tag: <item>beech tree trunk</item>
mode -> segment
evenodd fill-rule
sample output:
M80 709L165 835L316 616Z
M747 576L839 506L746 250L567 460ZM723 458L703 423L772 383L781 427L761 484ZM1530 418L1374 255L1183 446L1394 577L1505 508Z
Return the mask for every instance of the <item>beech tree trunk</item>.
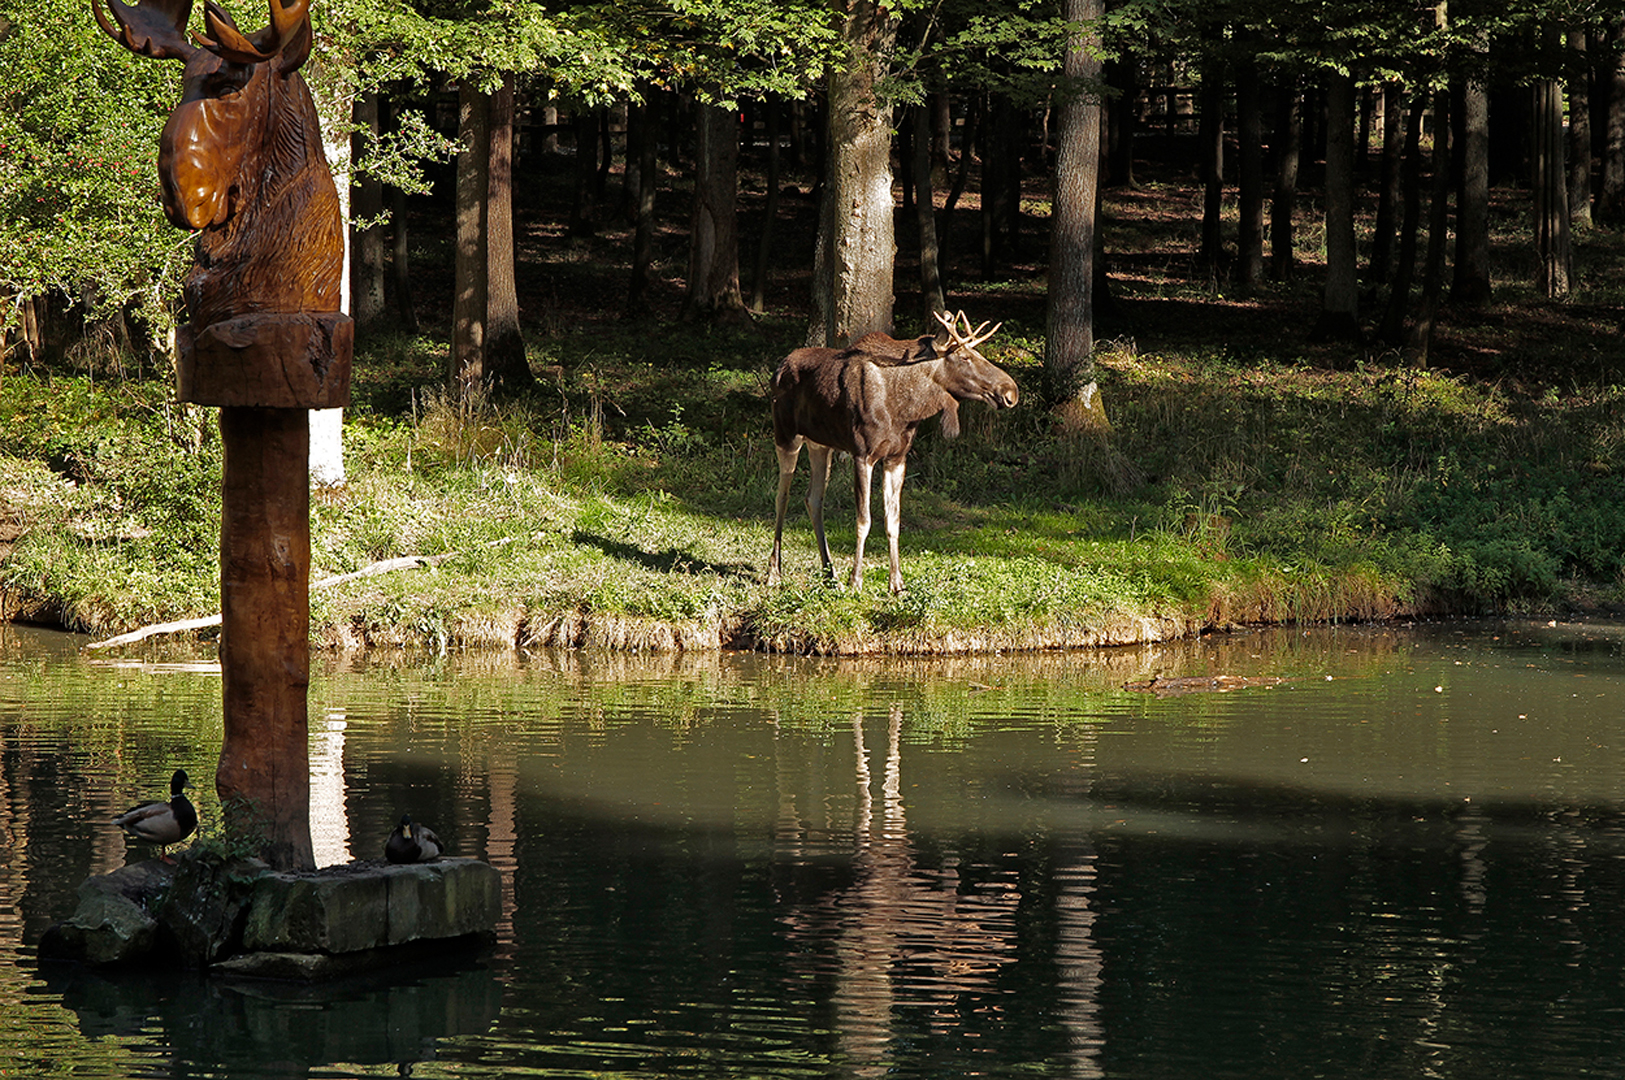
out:
M1400 201L1402 217L1389 297L1379 332L1381 341L1396 347L1403 344L1406 321L1409 313L1410 292L1414 276L1421 201L1420 181L1421 173L1420 131L1428 99L1419 94L1412 99L1404 129Z
M1372 247L1367 276L1372 283L1381 284L1389 281L1393 267L1395 232L1395 218L1403 201L1402 172L1406 135L1404 91L1398 82L1391 81L1384 85L1382 97L1382 146L1379 187L1379 199L1374 223Z
M596 111L577 106L573 113L571 126L574 138L576 168L575 172L574 197L569 228L572 237L587 237L595 234L597 223L597 168L598 124Z
M1354 168L1355 106L1354 80L1348 74L1335 73L1330 76L1327 97L1325 207L1327 266L1322 312L1311 334L1318 341L1358 341L1360 337L1354 217Z
M1106 83L1115 93L1106 103L1108 135L1106 157L1108 164L1107 184L1113 187L1135 187L1133 162L1138 82L1138 61L1133 54L1104 63L1104 76Z
M736 207L738 190L739 124L733 112L718 106L701 105L698 109L694 200L690 241L690 256L685 316L721 322L737 322L749 319L740 288Z
M647 84L642 91L642 102L631 106L628 117L628 159L637 158L636 186L632 194L634 229L631 272L626 303L626 316L636 318L646 313L648 294L654 283L653 265L654 237L657 223L655 214L658 177L655 88Z
M765 295L773 248L774 235L779 209L781 174L781 151L780 147L782 104L777 97L770 97L764 104L766 112L766 133L768 142L766 168L766 195L749 310L759 313L765 309Z
M1264 274L1264 187L1262 115L1257 65L1249 59L1238 70L1237 87L1239 155L1239 210L1237 279L1243 290L1249 292L1262 282Z
M517 294L512 189L515 100L514 76L508 75L489 101L489 151L485 216L487 261L487 298L483 373L486 384L494 393L507 396L529 390L535 383L526 354Z
M411 275L410 240L407 213L407 197L403 189L390 186L390 205L392 249L390 264L390 290L400 329L408 333L417 333L419 326L415 311L414 292ZM398 113L391 98L390 117L393 124Z
M1275 142L1277 146L1276 172L1270 219L1271 273L1278 280L1284 280L1292 276L1295 264L1293 223L1302 139L1301 98L1294 83L1289 78L1277 90Z
M1200 95L1199 140L1204 191L1201 246L1198 260L1216 273L1222 264L1222 221L1221 217L1224 173L1224 111L1225 103L1224 70L1221 62L1214 60L1203 70Z
M1592 117L1594 123L1603 123L1603 145L1601 165L1594 215L1599 222L1615 226L1625 221L1625 17L1611 23L1610 46L1606 54L1606 65L1599 75L1607 90L1606 117Z
M1050 252L1045 358L1045 375L1050 402L1064 413L1069 423L1092 429L1106 426L1095 377L1093 326L1094 267L1097 196L1099 178L1101 118L1100 104L1092 87L1100 76L1100 62L1081 38L1073 39L1063 60L1064 73L1073 85L1088 84L1090 88L1059 104L1056 115L1057 142ZM1087 25L1102 17L1104 0L1065 0L1064 15L1071 22Z
M452 344L450 352L450 386L459 396L484 383L485 334L488 288L488 263L486 245L486 204L490 163L489 98L469 79L459 86L459 116L455 198L456 218Z
M876 93L886 71L895 36L895 22L888 9L874 0L836 0L835 9L843 16L842 37L849 49L847 62L832 69L827 77L828 125L824 187L813 275L813 314L806 341L811 346L843 346L871 331L893 331L893 268L896 252L893 218L894 203L890 160L892 107Z
M1444 290L1444 269L1449 227L1449 196L1451 188L1450 117L1450 94L1442 89L1434 95L1435 138L1432 165L1433 169L1427 262L1424 273L1420 314L1411 332L1410 345L1413 362L1426 366Z
M1562 86L1556 80L1541 80L1533 86L1534 165L1532 178L1537 254L1537 286L1545 296L1552 298L1566 296L1570 289L1572 269L1564 145Z
M359 328L368 327L385 313L384 229L380 223L367 228L354 230L352 238L351 263L350 313ZM379 96L374 90L358 94L352 105L352 122L357 129L351 136L351 161L353 166L361 163L378 144L381 128ZM383 212L383 184L366 171L357 171L352 189L351 218L364 221L376 220Z
M1583 228L1592 224L1592 135L1590 117L1591 86L1590 67L1586 50L1587 35L1582 30L1569 30L1567 40L1572 73L1567 87L1569 148L1568 190L1571 224Z
M940 271L931 158L931 144L928 136L930 116L927 106L918 106L913 111L914 122L912 155L913 177L915 188L915 211L919 244L919 268L921 292L921 321L928 330L934 326L934 313L945 310L946 304Z
M1462 141L1455 155L1460 167L1460 185L1458 195L1456 256L1451 294L1452 301L1471 307L1486 305L1492 296L1489 223L1489 133L1488 96L1482 83L1467 81L1461 87L1457 98L1461 111L1458 124L1453 126L1461 132Z

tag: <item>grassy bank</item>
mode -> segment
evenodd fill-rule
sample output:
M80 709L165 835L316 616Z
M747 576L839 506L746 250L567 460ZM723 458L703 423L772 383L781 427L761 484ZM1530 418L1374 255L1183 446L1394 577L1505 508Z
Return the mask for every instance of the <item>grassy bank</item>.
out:
M418 201L410 219L425 336L362 335L346 429L348 486L313 501L314 580L413 555L422 565L313 590L313 636L326 645L543 645L919 652L1080 645L1158 638L1236 624L1364 619L1408 614L1617 612L1625 601L1625 359L1618 342L1625 305L1625 235L1595 229L1576 233L1576 295L1559 303L1534 295L1526 193L1498 189L1492 211L1495 302L1477 310L1446 308L1428 366L1370 347L1308 343L1320 299L1321 243L1306 201L1295 278L1243 294L1194 258L1200 194L1174 169L1109 194L1106 225L1115 308L1099 313L1099 376L1112 433L1070 436L1039 406L1045 291L1043 184L1022 204L1030 242L994 281L953 273L952 304L1005 327L984 349L1019 381L1024 404L1004 414L966 406L961 439L943 440L929 423L912 454L903 499L904 595L886 592L884 535L871 534L865 592L855 597L823 580L797 487L787 537L785 586L764 586L776 475L765 396L773 366L804 335L814 200L783 199L764 317L745 329L710 329L680 322L681 281L662 279L644 320L620 317L631 227L603 221L594 236L567 238L571 159L532 163L519 213L520 288L537 391L518 403L457 405L443 397L450 252L445 202ZM212 410L173 404L166 379L132 376L128 359L85 354L48 372L0 370L0 603L9 617L56 623L96 635L216 612L219 444ZM828 509L832 547L844 581L853 547L849 466L839 462ZM677 223L656 237L657 260L669 276L686 258L686 237ZM753 251L765 187L747 176L741 250ZM978 251L978 216L961 210L945 230L954 251ZM661 220L688 220L682 177L665 174ZM899 291L896 310L904 334L918 298ZM904 236L896 282L914 281Z
M622 648L750 647L818 651L949 651L1095 644L1160 637L1241 623L1354 619L1449 611L1610 609L1619 602L1625 515L1625 427L1615 386L1533 387L1371 362L1340 369L1211 351L1149 354L1122 343L1102 355L1102 387L1115 428L1109 437L1063 435L1037 407L1001 414L967 407L963 438L921 437L904 492L904 595L886 593L883 538L870 545L871 572L860 596L823 582L804 513L790 523L785 587L764 586L776 472L762 395L773 363L800 333L799 322L768 320L751 330L668 332L656 365L640 330L552 338L534 358L544 388L521 404L457 406L431 390L440 356L423 338L378 341L358 362L358 402L347 427L348 488L316 497L312 512L315 579L404 555L432 557L425 565L316 590L312 634L326 645L605 645ZM218 447L211 410L173 405L164 382L11 375L0 386L5 421L0 472L12 547L0 569L7 613L100 635L217 611ZM1037 400L1039 343L1017 332L989 350ZM851 564L851 485L832 483L831 538L842 577Z

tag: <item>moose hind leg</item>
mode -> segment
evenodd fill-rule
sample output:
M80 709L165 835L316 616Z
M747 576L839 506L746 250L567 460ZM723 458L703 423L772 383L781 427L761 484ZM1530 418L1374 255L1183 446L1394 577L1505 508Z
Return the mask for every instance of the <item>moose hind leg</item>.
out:
M810 466L812 471L806 501L807 510L812 521L819 549L822 566L826 574L833 576L833 564L824 524L823 505L833 457L833 449L808 440L807 445Z
M860 456L854 456L854 499L856 510L856 543L853 570L851 580L851 590L855 593L861 590L863 576L865 543L871 526L870 495L873 462Z
M777 492L774 537L769 563L767 584L778 585L781 577L781 559L782 535L790 491L803 440L798 436L789 448L775 445L779 466L779 484Z
M904 478L906 458L885 464L883 478L883 503L890 561L890 572L889 587L892 594L900 594L904 589L900 566L899 542L900 526L900 496Z

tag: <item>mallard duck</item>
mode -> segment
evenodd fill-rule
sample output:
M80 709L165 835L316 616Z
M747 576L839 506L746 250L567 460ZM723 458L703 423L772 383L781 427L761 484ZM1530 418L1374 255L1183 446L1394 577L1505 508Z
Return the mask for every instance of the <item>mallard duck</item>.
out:
M408 814L403 814L399 824L390 834L385 847L385 857L389 863L399 864L426 862L437 858L442 849L442 843L432 830L421 824L414 824Z
M184 839L192 833L197 824L196 809L182 792L189 782L185 770L177 769L172 776L170 785L171 797L168 802L154 801L135 806L113 819L113 823L123 829L131 838L160 846L160 858L167 859L167 847Z

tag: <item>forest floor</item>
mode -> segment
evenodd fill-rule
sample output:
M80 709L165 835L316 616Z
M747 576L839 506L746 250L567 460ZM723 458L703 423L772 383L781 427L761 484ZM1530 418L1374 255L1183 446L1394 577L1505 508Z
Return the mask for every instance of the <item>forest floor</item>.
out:
M1372 343L1311 343L1324 268L1314 189L1300 198L1294 277L1247 290L1199 263L1200 191L1190 170L1147 159L1136 186L1106 192L1104 227L1114 303L1097 317L1098 373L1111 431L1071 432L1042 407L1047 195L1042 181L1028 185L1018 241L984 269L974 184L950 218L949 307L1005 325L983 350L1019 381L1024 404L1008 414L967 408L964 437L949 443L928 426L912 458L903 500L903 595L886 592L884 535L871 535L862 594L828 585L796 496L786 532L786 585L764 585L776 473L765 400L772 368L806 333L816 203L807 177L785 175L760 312L748 325L714 327L682 320L688 207L680 169L664 176L654 291L635 318L624 310L632 236L611 174L592 235L570 235L571 159L535 159L518 174L519 295L536 391L506 403L453 401L444 391L450 288L449 216L442 200L417 199L410 220L420 334L380 329L361 335L346 438L349 485L313 501L313 579L385 565L413 567L314 590L312 638L333 647L594 645L636 649L740 647L825 652L938 652L1083 646L1159 639L1240 625L1471 613L1612 614L1621 610L1625 548L1625 235L1598 229L1576 233L1576 293L1562 302L1535 295L1527 191L1497 187L1492 214L1495 300L1476 310L1447 306L1427 361ZM0 614L103 635L217 611L218 441L209 410L173 405L163 376L110 378L108 361L83 358L61 370L8 372L0 384L0 520L15 546L0 558ZM898 214L897 332L922 331L910 213ZM740 217L743 290L751 295L766 188L747 157ZM839 578L851 564L851 487L837 479L827 512ZM1374 322L1384 290L1363 294L1362 319ZM1362 255L1372 206L1362 205Z

